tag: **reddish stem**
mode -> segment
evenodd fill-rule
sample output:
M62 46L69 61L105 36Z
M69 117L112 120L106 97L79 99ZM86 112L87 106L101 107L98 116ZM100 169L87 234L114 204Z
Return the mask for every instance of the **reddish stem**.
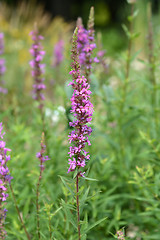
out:
M42 168L40 168L40 173L39 178L37 184L36 198L36 202L37 216L37 227L38 239L40 239L41 238L40 233L40 226L39 211L39 193L40 195L39 191L40 183L42 176ZM42 165L43 164L42 161L42 159L40 164Z
M76 180L76 198L77 212L77 222L78 236L78 240L81 240L80 225L80 218L79 203L79 177L77 173Z

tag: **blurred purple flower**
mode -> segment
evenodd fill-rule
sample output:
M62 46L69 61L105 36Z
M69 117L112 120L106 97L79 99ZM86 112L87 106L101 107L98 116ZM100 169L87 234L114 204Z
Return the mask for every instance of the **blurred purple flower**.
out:
M45 167L44 166L44 162L49 160L51 159L47 156L44 156L46 149L46 145L44 143L44 134L42 134L41 147L41 151L36 154L36 156L39 160L40 162L40 166L39 164L40 168L40 179L42 176L42 172L44 171Z
M82 20L81 18L78 18L77 23L78 31L77 40L78 44L77 45L79 53L79 60L81 67L82 72L85 76L86 77L88 82L90 82L89 76L90 76L92 65L94 62L97 63L99 61L98 58L94 58L92 57L93 51L96 47L95 41L94 38L94 9L95 8L91 7L89 16L88 25L88 29L86 30L83 25Z
M78 27L77 44L78 42L77 46L79 53L79 62L84 73L88 78L88 76L90 73L92 67L92 63L97 62L99 62L98 58L94 58L92 57L93 51L96 47L96 44L94 43L94 39L93 35L91 38L90 33L90 31L85 29L83 26L84 25L79 25Z
M103 58L106 52L106 50L100 50L97 52L97 56L101 58Z
M2 58L0 58L0 86L1 84L0 89L0 93L6 94L8 92L6 88L2 87L4 84L3 76L6 70L5 64L5 60ZM4 34L2 33L0 33L0 54L1 56L4 52Z
M99 50L97 53L97 55L99 62L102 66L104 70L105 73L108 73L108 67L109 67L107 63L106 62L105 56L106 50Z
M53 62L52 66L55 67L59 66L62 61L63 61L64 55L64 42L63 40L59 40L55 45L54 47L53 56Z
M43 83L44 79L42 76L42 75L44 72L45 64L42 64L41 61L42 61L45 54L45 51L43 51L43 48L40 42L40 40L43 40L43 37L40 35L39 34L37 29L35 27L35 30L30 33L34 42L32 45L32 47L30 50L30 52L33 57L29 64L33 70L32 71L32 75L34 79L33 90L33 99L37 100L40 103L39 108L42 108L43 106L42 102L45 98L42 92L43 89L45 89L45 84Z
M122 230L117 231L117 235L116 233L118 240L125 240L125 238L124 234Z
M0 54L1 56L4 52L4 34L2 33L0 33Z
M0 215L0 239L5 239L6 233L5 229L4 231L4 226L6 214L7 210L4 207L5 204L6 206L6 202L5 202L8 196L7 191L7 184L10 183L10 182L13 177L10 176L8 166L7 168L7 163L10 159L10 155L7 155L7 152L12 150L10 149L5 147L6 143L2 139L0 142L0 210L1 208ZM0 124L0 138L3 139L5 132L3 134L2 131L3 130L2 121Z

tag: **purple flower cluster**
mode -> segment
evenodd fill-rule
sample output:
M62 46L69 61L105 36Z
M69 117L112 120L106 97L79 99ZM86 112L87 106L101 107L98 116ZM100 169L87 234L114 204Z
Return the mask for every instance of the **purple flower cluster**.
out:
M6 70L5 64L5 60L2 58L0 58L0 85L2 85L4 84L3 76ZM0 33L0 54L1 56L4 52L4 34L2 33ZM1 86L0 87L0 93L6 94L8 92L6 88L4 88Z
M91 30L86 30L81 23L78 27L77 43L78 43L77 47L79 52L79 60L81 67L81 68L85 73L87 77L90 73L92 67L92 63L95 62L99 62L98 57L92 58L93 51L96 47L96 45L94 42L94 36L95 35L91 34Z
M117 230L117 238L120 240L125 240L124 234L123 231L119 230L118 232Z
M99 58L103 58L106 52L106 50L99 50L97 54L97 55Z
M4 34L2 33L0 33L0 54L1 56L4 52Z
M64 42L62 39L60 40L55 44L53 54L53 62L52 66L55 67L59 66L60 64L63 60L64 56L63 51L64 53Z
M89 99L90 99L91 91L89 90L90 86L85 77L80 75L80 69L78 52L77 47L77 27L73 36L72 57L73 62L72 63L72 69L70 73L71 74L72 74L73 81L68 84L71 85L74 90L71 100L72 108L71 113L73 113L74 118L73 122L70 122L70 127L71 125L74 129L69 135L69 143L74 143L72 144L74 145L70 146L69 157L70 155L69 162L69 167L68 172L73 171L77 168L79 170L78 174L83 177L85 172L81 172L80 168L84 168L86 164L86 160L90 160L90 155L84 149L86 145L86 144L91 145L91 144L88 138L91 135L92 129L87 125L91 123L93 111L93 106Z
M36 156L39 160L40 162L40 166L39 164L40 168L40 172L42 173L43 172L45 168L44 163L46 161L51 159L47 156L44 156L46 148L45 144L44 143L44 137L42 133L41 149L41 151L36 154ZM40 173L40 179L42 177Z
M0 239L5 239L6 233L6 232L4 229L4 224L7 210L4 207L4 205L7 203L5 202L8 196L7 191L7 184L10 183L10 182L12 178L9 173L9 170L7 166L7 163L10 159L10 155L7 155L7 152L12 150L10 149L5 147L6 143L3 140L0 140ZM0 138L3 139L4 133L6 132L2 133L3 127L1 122L0 124Z
M97 56L99 60L99 62L102 66L104 70L104 71L107 75L108 71L108 64L106 62L105 56L106 50L100 50L97 52Z
M42 76L42 75L44 72L45 64L40 63L43 59L44 54L45 56L45 51L43 51L43 48L40 42L40 40L44 40L42 36L38 34L38 30L36 29L30 33L34 42L32 45L32 47L30 50L31 55L33 56L33 60L30 61L30 65L32 69L32 75L34 79L33 90L33 99L38 100L36 101L40 102L40 106L38 107L42 108L43 105L42 102L45 99L43 94L42 91L42 90L46 88L45 84L43 83L44 79Z

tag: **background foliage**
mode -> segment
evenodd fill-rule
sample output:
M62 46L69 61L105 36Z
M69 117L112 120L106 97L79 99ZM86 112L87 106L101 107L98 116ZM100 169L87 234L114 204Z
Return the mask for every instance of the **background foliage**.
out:
M114 29L102 30L102 45L107 51L105 60L108 65L108 72L106 73L101 65L94 65L91 78L92 101L94 105L93 132L91 139L92 144L89 148L91 159L87 167L87 174L93 181L82 179L80 188L82 209L81 214L83 232L88 234L83 239L91 240L100 239L113 239L117 230L124 227L128 239L159 239L160 233L159 223L160 217L160 145L159 140L160 126L159 117L160 113L159 106L159 38L160 30L158 22L158 16L154 16L153 20L154 38L154 54L155 84L151 80L150 72L151 64L148 60L149 49L147 44L148 28L148 9L145 0L135 6L139 11L139 15L135 14L133 21L134 29L132 39L131 59L128 60L128 44L130 40L128 27L130 23L126 20L125 32ZM48 226L48 216L52 217L52 228L54 239L69 240L76 239L75 221L74 217L75 209L73 199L75 186L71 174L67 174L68 133L70 132L68 122L71 117L69 112L70 106L71 89L66 85L69 81L70 61L70 47L72 32L75 25L67 23L61 18L50 19L48 15L43 13L42 8L23 4L14 13L5 5L1 5L0 16L0 29L5 35L5 55L7 70L5 74L5 79L8 95L0 96L1 102L0 120L5 127L7 147L12 149L12 160L8 163L13 177L12 184L20 210L28 230L35 240L36 224L35 190L39 172L39 164L35 156L39 150L42 127L41 119L36 104L31 97L32 79L28 62L31 58L29 50L32 43L29 34L33 27L35 21L38 22L41 33L46 37L43 43L46 54L44 62L46 63L46 71L45 75L47 88L45 106L45 118L47 129L47 151L51 160L46 163L46 168L44 172L41 187L41 231L43 235L42 239L49 239ZM8 210L6 221L7 239L17 240L26 239L23 229L19 221L10 192L7 206ZM51 67L54 45L60 37L65 41L65 59L57 70ZM128 78L126 79L127 61L130 69ZM101 221L105 216L108 220ZM97 41L98 28L96 34Z

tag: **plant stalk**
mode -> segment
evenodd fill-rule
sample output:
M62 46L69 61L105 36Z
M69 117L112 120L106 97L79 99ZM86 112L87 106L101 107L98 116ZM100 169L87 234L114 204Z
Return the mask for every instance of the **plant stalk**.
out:
M156 81L155 70L155 64L154 47L153 35L152 20L152 14L151 3L148 3L148 47L149 53L148 57L149 65L150 77L150 81L152 85L153 89L152 91L152 95L151 97L154 119L155 124L156 132L158 132L158 118L156 109L157 101L156 103L157 95Z
M80 217L79 202L79 177L77 173L76 180L76 198L77 212L77 224L78 236L78 240L81 240L80 225Z
M40 173L39 178L37 184L36 199L36 203L37 217L37 229L38 239L42 238L41 237L40 232L40 225L39 210L39 191L40 183L42 176L42 171L40 168Z
M124 108L123 110L126 99L127 89L129 80L130 68L131 55L132 43L132 37L129 38L128 47L127 55L126 66L126 70L125 79L123 92L122 107L122 111L124 110ZM132 36L133 30L133 19L130 23L129 30L129 31ZM134 4L132 4L131 7L131 17L133 17L134 9Z
M119 117L119 124L120 142L120 155L122 159L124 158L125 150L125 139L123 129L123 125L124 113L126 102L128 86L130 74L131 64L131 54L133 39L132 40L133 28L133 20L134 8L134 4L131 4L131 13L130 15L132 19L130 22L129 27L130 36L128 40L128 46L126 59L125 72L125 78L123 83L122 96L120 106L119 112L120 110ZM121 164L123 163L120 160ZM121 167L123 168L123 164Z
M20 213L20 211L17 204L16 199L14 194L13 189L11 185L12 184L9 184L11 191L12 195L15 205L19 218L20 221L23 227L28 240L31 240L30 236L26 228L22 217Z
M52 237L51 224L51 218L49 214L48 216L49 226L49 230L50 240L55 239L53 238Z

